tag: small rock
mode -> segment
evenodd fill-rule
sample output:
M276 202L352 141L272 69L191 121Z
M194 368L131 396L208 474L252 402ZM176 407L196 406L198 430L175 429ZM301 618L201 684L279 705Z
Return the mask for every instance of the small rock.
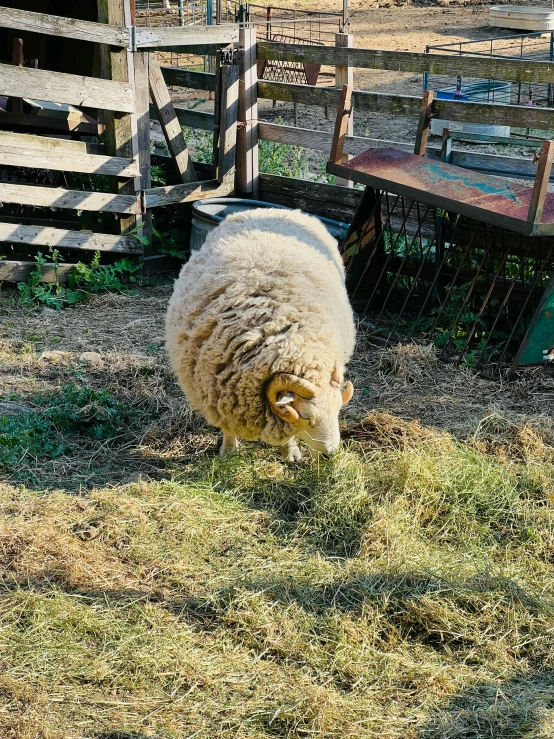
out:
M135 472L130 475L122 480L121 483L123 485L134 484L142 482L146 479L141 472Z
M101 355L96 352L83 352L79 357L79 361L84 362L90 365L99 367L103 365L103 361Z
M49 361L56 362L64 359L67 353L63 351L54 350L52 351L43 351L41 354L39 359Z
M0 415L15 415L19 413L28 412L30 409L30 407L20 403L9 401L0 401Z
M45 306L40 310L39 314L43 316L47 316L50 317L58 315L58 311L49 307Z

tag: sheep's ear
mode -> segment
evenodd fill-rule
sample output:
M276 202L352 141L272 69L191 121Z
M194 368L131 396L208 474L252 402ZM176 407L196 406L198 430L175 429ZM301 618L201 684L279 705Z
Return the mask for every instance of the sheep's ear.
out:
M285 406L289 404L292 404L296 398L297 397L293 394L291 393L287 393L282 396L276 401L276 405L281 406Z
M342 405L344 406L350 401L353 396L354 390L352 383L349 380L346 384L345 388L342 392Z
M296 394L290 393L285 393L272 405L272 409L277 416L290 423L299 419L299 415L292 405L297 398Z
M292 404L299 399L310 400L316 396L318 389L314 384L304 378L286 373L276 373L268 383L266 390L266 394L267 400L272 411L275 415L289 423L298 420L299 415Z

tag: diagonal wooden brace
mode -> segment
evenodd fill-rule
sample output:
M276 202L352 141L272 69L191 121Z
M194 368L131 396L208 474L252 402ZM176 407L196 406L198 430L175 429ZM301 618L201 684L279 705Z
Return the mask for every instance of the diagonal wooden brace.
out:
M193 164L172 101L155 54L151 52L149 62L149 81L152 98L170 153L176 164L183 183L193 182L197 180Z

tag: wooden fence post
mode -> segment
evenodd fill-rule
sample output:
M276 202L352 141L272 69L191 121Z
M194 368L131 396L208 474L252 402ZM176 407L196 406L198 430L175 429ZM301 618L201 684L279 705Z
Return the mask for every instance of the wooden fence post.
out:
M221 68L219 135L218 154L216 179L223 184L231 184L235 181L236 165L237 124L239 89L239 66L234 64L224 64Z
M353 89L354 83L354 73L353 68L349 65L344 66L335 66L335 87L342 89L344 85ZM335 47L353 48L353 35L345 33L335 33ZM346 135L353 136L354 131L353 116L353 112L349 117ZM337 178L335 183L352 188L353 182L341 178ZM352 158L350 155L342 155L342 161L347 161Z
M146 190L151 188L150 132L150 120L149 107L150 103L149 84L149 52L135 51L134 57L135 100L136 104L137 128L137 141L140 175L140 190ZM144 256L150 256L152 252L152 212L147 212L143 215L142 236L147 238L149 243L144 246Z
M239 70L240 68L238 112L239 121L237 134L236 159L236 189L238 193L257 199L259 195L258 144L257 64L256 59L256 29L249 27L241 27L239 38L239 44L241 48Z
M104 116L106 125L106 142L108 155L129 158L138 158L138 136L136 114L117 115L107 111ZM111 46L101 46L101 56L102 76L107 79L125 82L134 82L134 71L132 53L126 49L117 49ZM98 21L106 24L131 27L131 5L129 0L98 0ZM116 191L123 194L136 194L140 188L140 179L117 178ZM120 221L120 233L126 233L142 226L142 216L121 216Z

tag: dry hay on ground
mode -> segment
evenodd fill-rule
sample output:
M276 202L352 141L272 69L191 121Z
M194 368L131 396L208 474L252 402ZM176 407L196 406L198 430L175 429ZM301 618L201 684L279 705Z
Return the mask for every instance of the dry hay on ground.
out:
M4 330L0 352L0 398L13 405L11 418L19 418L21 404L44 414L69 384L96 392L77 413L77 425L59 432L68 449L52 459L26 459L19 469L6 469L0 495L2 674L0 678L0 735L20 739L103 739L125 736L155 739L231 737L237 739L283 737L415 739L553 736L554 532L554 475L551 419L554 383L548 369L525 370L514 384L497 384L437 361L430 347L373 347L362 333L349 371L357 393L343 420L345 448L330 461L287 468L276 453L253 444L227 462L216 458L217 435L187 407L167 367L163 349L163 319L171 284L110 297L54 314L23 313L7 299L0 306ZM112 407L100 394L105 388L126 421L103 440L79 433L80 425L94 422ZM101 361L80 359L85 351L98 353Z

